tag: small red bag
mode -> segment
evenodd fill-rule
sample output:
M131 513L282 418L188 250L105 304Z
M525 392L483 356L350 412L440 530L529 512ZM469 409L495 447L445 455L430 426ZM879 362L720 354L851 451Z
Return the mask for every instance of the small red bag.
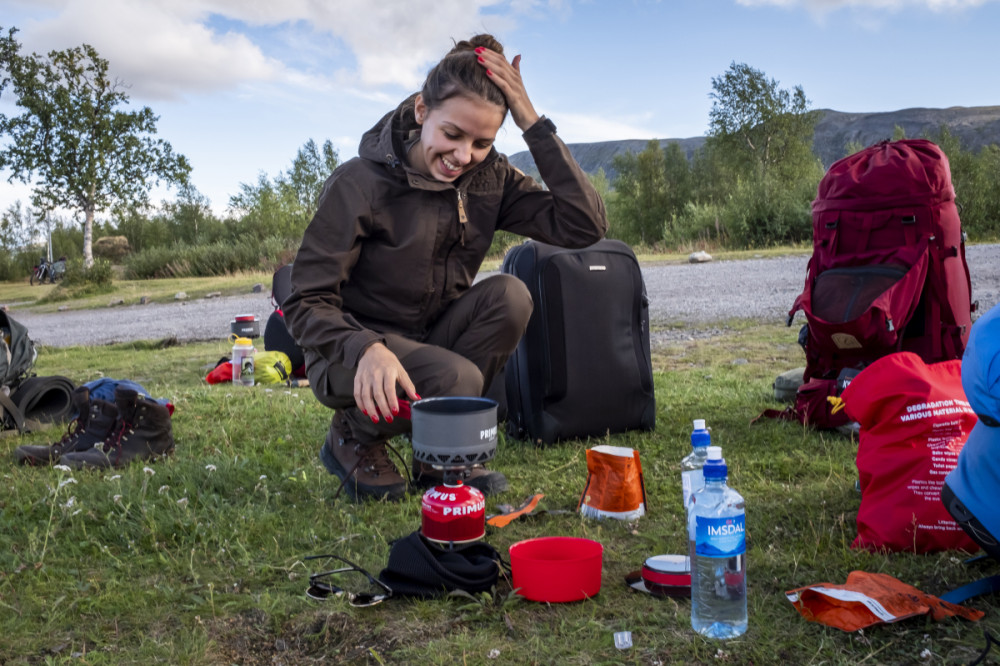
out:
M961 360L952 360L928 365L914 352L900 352L885 356L870 365L852 380L841 396L847 415L860 424L860 442L856 460L862 496L857 518L858 535L851 547L875 550L906 551L920 553L954 549L974 551L978 548L950 515L941 500L940 495L945 476L956 466L958 456L977 419L965 396L961 381Z
M214 384L232 381L232 365L230 361L227 360L220 363L211 371L207 374L206 379L207 383Z

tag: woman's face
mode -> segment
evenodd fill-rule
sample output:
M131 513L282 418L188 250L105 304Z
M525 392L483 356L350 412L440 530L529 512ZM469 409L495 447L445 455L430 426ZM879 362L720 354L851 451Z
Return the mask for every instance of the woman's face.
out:
M483 160L488 155L505 116L505 109L480 98L473 98L459 95L449 98L433 110L429 110L419 94L415 101L415 113L417 121L422 126L419 141L411 150L409 157L413 167L425 175L442 182L451 182Z

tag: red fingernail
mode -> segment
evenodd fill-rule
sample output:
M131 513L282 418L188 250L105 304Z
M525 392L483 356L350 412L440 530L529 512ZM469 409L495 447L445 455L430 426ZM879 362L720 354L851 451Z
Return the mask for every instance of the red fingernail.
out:
M371 415L371 419L373 423L378 423L379 421L378 417L375 415Z
M416 395L416 399L419 400L421 399L421 396L420 395Z
M399 411L399 407L397 407L392 409L392 413L395 415L398 415L400 410Z
M391 423L393 422L393 418L390 416L386 416L386 421L387 423Z
M492 76L493 74L491 70L489 69L487 69L486 72L488 76Z
M485 62L483 58L480 56L476 58L478 59L477 60L482 63L483 62Z
M477 54L480 54L484 52L485 51L485 47L478 47L473 51Z
M368 414L367 410L362 408L362 410L361 410L363 414L368 415Z

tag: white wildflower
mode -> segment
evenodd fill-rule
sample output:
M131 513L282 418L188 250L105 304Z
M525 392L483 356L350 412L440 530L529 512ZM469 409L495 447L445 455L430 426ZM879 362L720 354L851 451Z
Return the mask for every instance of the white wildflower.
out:
M261 475L259 478L260 481L263 481L267 479L267 476L265 475Z
M143 468L143 472L146 474L151 476L155 474L155 471L151 468L147 466Z
M176 501L177 504L182 507L182 508L187 506L188 502L189 501L187 497L182 497Z
M61 464L58 464L54 466L54 469L62 471L69 472L72 470L69 466Z
M489 651L489 652L487 656L489 659L496 659L500 657L501 652L498 648L494 648Z
M920 655L920 659L925 660L927 660L931 658L932 654L930 650L926 648L921 651Z
M213 464L206 464L205 469L211 472L215 472L218 468Z
M120 474L116 474L110 477L109 476L109 481L114 481L122 479Z
M169 491L170 487L167 485L162 485L158 490L158 494L163 494Z
M117 494L113 496L113 502L116 503L121 503L122 497L123 497L121 494Z
M77 483L76 479L72 477L68 477L60 481L58 485L58 490L69 484L73 483L73 484Z
M63 506L68 509L68 508L72 508L75 504L76 500L75 496L70 496L66 502Z

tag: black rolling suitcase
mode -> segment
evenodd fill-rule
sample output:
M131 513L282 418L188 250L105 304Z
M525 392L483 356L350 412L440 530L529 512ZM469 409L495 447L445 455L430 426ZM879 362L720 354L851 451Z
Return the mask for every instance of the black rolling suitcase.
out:
M545 444L564 439L602 436L633 429L652 430L655 424L655 403L650 354L647 297L639 265L630 247L621 241L606 239L584 249L565 249L530 240L509 250L500 271L519 277L529 287L535 306L526 331L506 367L507 433L517 438Z

